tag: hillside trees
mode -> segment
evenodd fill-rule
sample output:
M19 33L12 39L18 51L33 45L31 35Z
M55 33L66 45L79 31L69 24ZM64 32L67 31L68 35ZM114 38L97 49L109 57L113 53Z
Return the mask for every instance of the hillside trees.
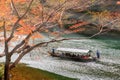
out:
M67 17L64 15L68 12L66 11L72 9L76 9L78 8L82 10L80 11L84 11L85 10L92 5L93 5L100 1L101 0L86 0L86 3L84 3L84 0L42 0L44 1L40 0L1 0L0 7L0 11L2 11L0 14L0 25L3 29L4 35L3 43L4 41L4 49L3 53L0 54L0 57L6 56L5 61L4 80L9 80L9 70L13 68L22 58L25 55L31 51L38 47L46 46L50 43L73 39L81 39L79 38L61 38L60 36L64 34L69 34L74 32L78 32L86 29L78 27L85 25L92 23L93 22L84 21L76 23L76 24L69 27L70 29L74 29L74 31L64 29L64 22L63 18ZM30 43L31 39L36 39L34 38L40 39L44 37L41 33L43 33L43 32L48 34L54 36L54 38L52 38L48 41L41 42L34 44L32 44ZM14 62L11 63L11 58L15 53L19 54L19 55ZM10 43L17 41L16 42L18 43L11 47ZM19 40L17 39L20 35L25 36ZM60 29L53 31L51 30L54 28L55 28L57 27ZM101 28L99 33L98 31L99 35L101 32ZM4 10L3 8L4 6Z

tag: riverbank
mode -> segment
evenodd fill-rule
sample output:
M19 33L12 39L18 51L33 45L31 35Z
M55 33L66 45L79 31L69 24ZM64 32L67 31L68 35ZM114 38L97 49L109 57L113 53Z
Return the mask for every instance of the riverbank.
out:
M66 77L56 74L46 71L35 68L29 67L23 64L18 64L13 70L12 69L10 73L11 75L10 80L39 80L37 79L42 80L77 80L75 79Z

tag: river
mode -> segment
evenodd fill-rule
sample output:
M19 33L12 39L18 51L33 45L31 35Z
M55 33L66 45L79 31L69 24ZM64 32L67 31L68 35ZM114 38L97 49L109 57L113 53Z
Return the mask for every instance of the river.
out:
M71 77L72 78L76 78L76 80L120 80L120 44L120 39L106 38L96 38L92 39L88 39L74 40L64 41L62 42L49 44L46 48L46 46L42 48L38 48L31 52L30 53L30 54L25 55L21 61L23 63L30 64L27 66L29 66L45 70L55 73L65 76ZM99 61L95 62L85 62L87 63L73 61L71 60L67 60L49 56L47 52L48 51L53 47L63 47L76 48L89 49L93 51L95 54L96 50L99 50L101 54L101 57ZM13 56L12 55L12 60L14 60L18 54L17 54ZM81 37L80 35L74 34L74 35L71 36L77 37ZM49 39L43 39L40 41L44 41ZM67 35L66 36L68 37L72 37L68 35ZM4 58L1 58L1 62L3 59ZM35 42L37 42L36 40Z

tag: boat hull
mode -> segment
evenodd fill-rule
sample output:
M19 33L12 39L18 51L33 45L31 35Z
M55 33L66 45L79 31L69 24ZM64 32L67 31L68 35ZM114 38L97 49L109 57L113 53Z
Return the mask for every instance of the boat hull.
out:
M54 57L58 57L64 59L68 59L76 61L84 62L88 62L95 61L98 59L95 57L88 56L90 57L86 56L82 57L81 55L77 56L69 56L58 54L49 53L50 55Z

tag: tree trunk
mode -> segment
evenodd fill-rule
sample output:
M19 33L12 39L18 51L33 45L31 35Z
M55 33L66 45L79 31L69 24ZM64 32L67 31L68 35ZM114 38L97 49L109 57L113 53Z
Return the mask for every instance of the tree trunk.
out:
M4 80L9 80L9 66L11 57L8 51L9 51L8 46L8 42L6 34L6 29L5 20L3 25L4 35L4 43L5 49L4 49L6 60L5 58L6 62L5 60L4 74Z
M4 80L9 80L9 66L10 62L9 57L8 59L6 55L6 59L4 71Z
M25 54L24 52L22 53L21 53L17 59L10 65L9 70L10 70L15 67L16 63L17 65L18 63Z
M8 51L8 45L6 40L5 45L5 53L6 57L5 61L4 74L4 80L9 80L9 66L11 57Z

